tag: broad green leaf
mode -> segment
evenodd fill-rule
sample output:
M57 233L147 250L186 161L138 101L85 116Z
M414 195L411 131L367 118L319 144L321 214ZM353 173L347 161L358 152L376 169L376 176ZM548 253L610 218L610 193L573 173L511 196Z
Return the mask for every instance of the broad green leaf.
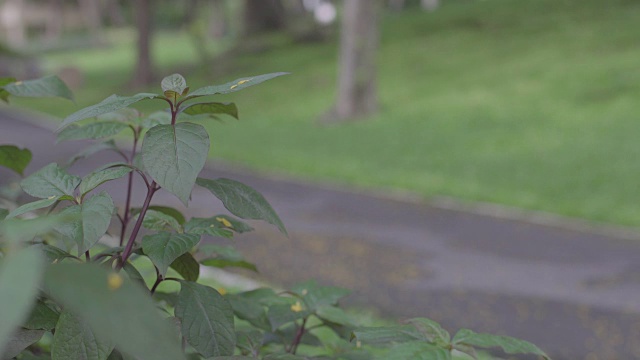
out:
M202 96L206 96L220 94L225 94L238 91L243 89L283 75L287 75L289 73L281 72L274 73L250 77L240 78L228 83L221 85L210 86L201 88L190 93L186 99L190 99Z
M78 252L81 254L92 248L107 231L113 215L115 211L115 207L112 199L106 192L102 192L84 201L83 204L68 207L60 213L64 215L79 215L79 219L75 221L67 221L57 226L56 230L65 236L75 241L78 246Z
M233 311L228 301L213 288L192 282L180 281L181 285L178 303L175 309L175 315L181 320L182 332L188 343L206 358L214 356L229 356L233 354L236 341L234 327Z
M448 350L428 343L415 341L395 345L380 359L389 360L452 360L451 352Z
M404 325L402 326L378 327L361 327L353 331L353 337L364 344L377 345L382 345L390 343L400 343L418 340L425 340L423 335L418 332L412 325Z
M290 354L270 354L263 358L263 360L307 360L308 358L301 356Z
M229 115L239 120L237 106L233 103L229 103L209 102L207 103L199 103L190 105L183 110L184 113L189 115L212 114L212 115L223 114Z
M328 286L321 286L314 280L304 282L294 285L291 290L299 295L303 298L305 303L311 310L315 310L320 307L330 305L335 305L342 298L348 295L351 291L343 288Z
M58 312L53 310L42 301L38 301L35 305L30 314L27 320L23 325L24 328L32 330L51 330L56 327L56 325L60 316Z
M191 123L179 123L174 126L170 125L158 125L148 131L143 142L142 149L143 162L145 168L156 182L163 188L177 196L183 203L187 205L193 186L199 173L203 168L209 151L209 137L203 126Z
M206 234L207 235L215 236L219 237L232 238L234 233L224 228L222 222L214 217L215 218L192 218L184 224L184 231L187 233L202 235Z
M247 321L256 327L270 332L272 330L271 325L267 316L265 306L258 300L244 294L247 293L242 293L240 294L228 294L226 297L231 305L236 316L241 319ZM274 292L271 296L277 296Z
M241 356L222 356L220 357L215 357L215 360L256 360L256 358L255 357Z
M0 311L0 354L4 354L7 344L16 328L26 320L32 307L35 302L44 268L44 262L41 256L35 248L26 248L6 255L0 264L0 303L2 307Z
M119 151L113 139L107 141L94 144L86 148L80 152L75 155L66 162L63 167L68 168L76 162L85 158L89 157L98 152L105 150Z
M34 247L41 251L47 260L47 263L56 263L61 261L67 258L71 258L76 259L78 258L57 247L51 245L45 244L37 244L32 247Z
M154 210L148 210L145 215L142 225L146 228L151 230L162 231L170 231L172 230L182 234L183 230L182 227L175 218L162 212Z
M156 211L172 217L181 225L185 224L186 219L182 213L178 210L174 208L164 206L160 206L152 205L147 209ZM132 208L131 211L132 216L139 214L141 209L139 208Z
M253 329L244 331L242 330L236 330L236 338L237 340L236 345L239 350L244 353L258 353L263 344L264 333L262 331Z
M162 232L156 234L144 236L142 240L142 247L144 252L158 269L161 275L165 275L167 270L172 262L195 246L200 240L200 236L191 234L178 234Z
M0 223L0 238L11 242L28 241L39 235L45 233L55 227L67 221L73 221L79 218L72 214L63 215L59 214L53 215L42 216L32 219L17 219L19 218L7 219Z
M286 324L308 317L311 313L309 310L304 308L299 302L296 302L292 304L279 304L270 306L267 311L267 316L269 321L271 325L271 330L275 330Z
M164 78L161 82L161 87L164 92L168 91L172 91L178 94L182 94L187 87L186 81L182 75L178 74L173 74Z
M450 335L447 331L442 328L440 324L432 320L424 318L416 318L405 321L414 326L419 332L423 334L428 341L438 346L443 347L450 345Z
M7 215L7 219L8 219L36 210L49 207L55 203L60 200L61 196L55 196L45 199L37 200L37 201L25 204L17 208Z
M32 330L20 328L17 328L10 336L9 340L5 347L3 352L0 352L0 359L11 359L21 353L24 349L40 340L44 334L46 330ZM24 360L24 357L20 358Z
M526 341L506 336L502 336L482 333L476 333L471 330L466 329L462 329L457 332L452 341L455 344L465 344L485 348L500 347L506 354L533 354L541 356L546 359L549 359L548 355L534 344Z
M75 122L85 119L116 111L143 100L160 98L158 95L149 93L140 93L129 97L125 97L114 95L112 95L96 105L89 106L74 113L65 118L57 130L58 131Z
M93 329L75 316L68 312L63 312L59 319L53 339L52 348L52 360L80 359L87 360L106 360L114 347L111 343L95 335Z
M217 215L212 218L218 221L225 228L230 229L239 234L247 232L250 232L254 230L254 228L242 221L227 215Z
M137 109L131 108L123 108L112 112L96 116L97 120L104 121L114 121L128 123L136 123L139 119L141 115Z
M0 208L0 221L4 220L6 218L9 213L10 212L6 209L2 208Z
M200 246L199 252L204 258L199 262L206 266L211 266L219 268L234 267L238 267L247 269L258 272L256 266L246 261L240 252L230 246L222 246L210 244Z
M4 86L4 90L15 96L26 97L61 97L73 101L74 99L71 90L67 87L65 83L56 76L48 76L42 78L31 80L20 81L8 84Z
M117 134L130 126L122 122L110 121L100 121L98 122L94 122L84 125L71 125L65 128L57 134L57 142L73 140L96 139L109 137Z
M287 232L282 222L271 206L261 194L252 188L237 181L223 178L212 180L202 178L198 178L196 182L198 185L207 189L215 195L231 213L241 218L246 219L264 220L276 226L283 234L287 235Z
M170 267L180 274L185 280L194 282L198 280L200 271L200 265L188 251L180 256L175 260L171 263Z
M124 264L123 269L124 271L133 282L137 283L143 287L144 289L148 289L145 281L143 276L142 276L138 270L131 262L128 261Z
M15 146L11 145L2 145L0 148L0 166L8 168L16 172L21 175L23 175L24 170L31 161L32 157L31 151L27 149L21 149Z
M39 198L45 198L68 195L73 196L74 191L81 181L79 177L69 174L55 163L51 163L24 179L20 184L24 191L30 195Z
M45 291L49 297L80 318L92 329L99 338L112 343L123 352L142 359L167 360L184 360L182 349L173 329L159 314L147 291L123 276L109 271L98 265L92 264L63 264L51 265L45 273Z
M100 169L93 172L87 175L82 179L79 187L79 191L82 196L104 183L113 180L118 179L130 173L133 169L129 166L116 164L111 167L104 169Z
M350 327L354 326L350 316L346 313L340 308L333 306L321 306L316 309L315 314L320 318L327 321L340 325Z
M142 119L141 124L143 128L148 129L152 128L158 125L171 125L172 116L170 112L164 111L157 111L149 115Z

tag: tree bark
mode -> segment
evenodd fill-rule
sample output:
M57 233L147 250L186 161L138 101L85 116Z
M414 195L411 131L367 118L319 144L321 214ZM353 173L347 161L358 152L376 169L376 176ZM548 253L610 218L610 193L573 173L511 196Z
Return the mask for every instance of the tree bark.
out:
M340 46L338 89L338 96L334 111L335 120L351 119L372 114L376 111L378 106L376 76L376 55L378 44L377 1L371 0L345 0Z
M262 32L281 30L285 28L286 22L286 16L284 7L281 0L245 0L244 17L244 35L249 36Z
M153 81L153 69L150 50L152 31L152 0L135 0L134 5L134 11L135 23L138 35L137 46L137 60L132 81L132 85L139 87L149 84Z

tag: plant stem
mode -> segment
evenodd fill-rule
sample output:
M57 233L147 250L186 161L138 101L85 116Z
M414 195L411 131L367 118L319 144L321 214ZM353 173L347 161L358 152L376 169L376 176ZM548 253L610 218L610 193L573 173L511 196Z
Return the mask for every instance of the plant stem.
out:
M158 275L156 280L150 291L152 296L155 293L156 289L160 283L164 280L162 277L163 276Z
M305 326L308 318L304 318L302 323L298 330L295 338L293 344L292 342L291 350L291 354L295 355L298 347L305 332Z
M85 257L87 262L90 262L91 260L90 254L88 250L85 253Z
M134 172L132 170L128 176L128 184L127 193L124 212L122 222L120 241L120 246L123 246L124 238L130 217L130 207L131 201L133 180L133 176ZM138 137L138 133L134 131L133 150L132 148L131 156L128 160L129 165L133 165L133 160L135 157L137 149Z
M142 208L124 251L122 254L121 260L117 268L119 271L123 267L126 262L131 254L135 240L141 227L142 223L150 204L152 198L154 194L159 188L154 180L148 188L147 194Z

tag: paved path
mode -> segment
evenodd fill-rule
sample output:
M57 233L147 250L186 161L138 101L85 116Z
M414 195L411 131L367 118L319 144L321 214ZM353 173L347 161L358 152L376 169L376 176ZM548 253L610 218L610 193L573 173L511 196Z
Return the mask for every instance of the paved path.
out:
M427 316L442 322L450 331L464 326L478 331L508 334L532 341L547 351L556 359L640 359L640 242L591 233L544 226L433 207L426 204L399 201L313 186L294 181L273 181L244 171L236 173L209 167L203 176L235 178L260 190L279 213L290 231L290 238L285 238L268 226L257 226L258 231L239 237L236 243L249 259L257 264L264 278L286 285L314 277L323 283L347 287L355 291L348 302L376 307L386 314L401 318ZM52 161L63 161L78 150L78 143L53 146L53 138L48 130L17 120L15 115L0 113L0 144L15 144L31 148L36 156L28 173ZM203 189L195 189L188 213L200 216L211 216L223 210L218 202ZM113 160L103 153L98 158L81 162L73 169L80 176L92 168ZM155 202L181 207L177 199L167 193L159 192ZM135 197L141 202L143 192L138 183ZM6 173L0 171L0 182Z

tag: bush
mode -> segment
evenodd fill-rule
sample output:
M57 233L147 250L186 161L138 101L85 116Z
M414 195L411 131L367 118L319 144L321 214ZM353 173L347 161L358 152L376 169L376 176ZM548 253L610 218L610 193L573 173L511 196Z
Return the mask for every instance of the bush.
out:
M205 87L191 92L182 76L174 74L161 81L162 94L142 93L127 97L113 95L66 118L58 129L57 140L100 139L64 165L51 163L20 181L24 192L39 199L10 210L0 209L0 315L0 353L3 359L170 359L284 359L432 359L477 358L476 348L500 348L508 354L532 353L548 358L539 348L525 341L462 329L452 336L430 319L418 318L393 327L358 327L337 304L349 291L308 281L281 293L267 287L229 295L198 282L201 266L254 268L234 248L200 243L202 235L227 238L254 229L243 220L263 220L275 226L286 236L287 230L274 210L259 192L235 180L198 178L209 152L209 136L205 128L194 121L228 116L239 118L235 103L191 102L195 98L235 92L285 74L277 73L239 79L223 85ZM166 190L187 205L194 185L202 186L221 201L230 214L215 214L206 218L187 218L175 208L150 205L155 193ZM72 99L72 93L57 77L29 81L1 80L0 98L6 101L11 96L56 96ZM73 162L102 150L116 151L123 161L102 166L80 179L66 170ZM22 175L32 156L29 150L10 145L0 146L0 164ZM119 212L108 192L96 190L102 183L126 177L126 200ZM129 106L146 100L162 100L169 109L145 116ZM135 175L146 183L146 198L139 208L131 205L131 184ZM148 285L139 270L140 263L132 260L145 258L153 264L155 275ZM132 143L128 152L118 149L111 137L130 131ZM119 243L110 244L102 240L116 217L119 228ZM177 282L176 292L156 291L162 282ZM149 235L141 236L141 228L147 228Z

